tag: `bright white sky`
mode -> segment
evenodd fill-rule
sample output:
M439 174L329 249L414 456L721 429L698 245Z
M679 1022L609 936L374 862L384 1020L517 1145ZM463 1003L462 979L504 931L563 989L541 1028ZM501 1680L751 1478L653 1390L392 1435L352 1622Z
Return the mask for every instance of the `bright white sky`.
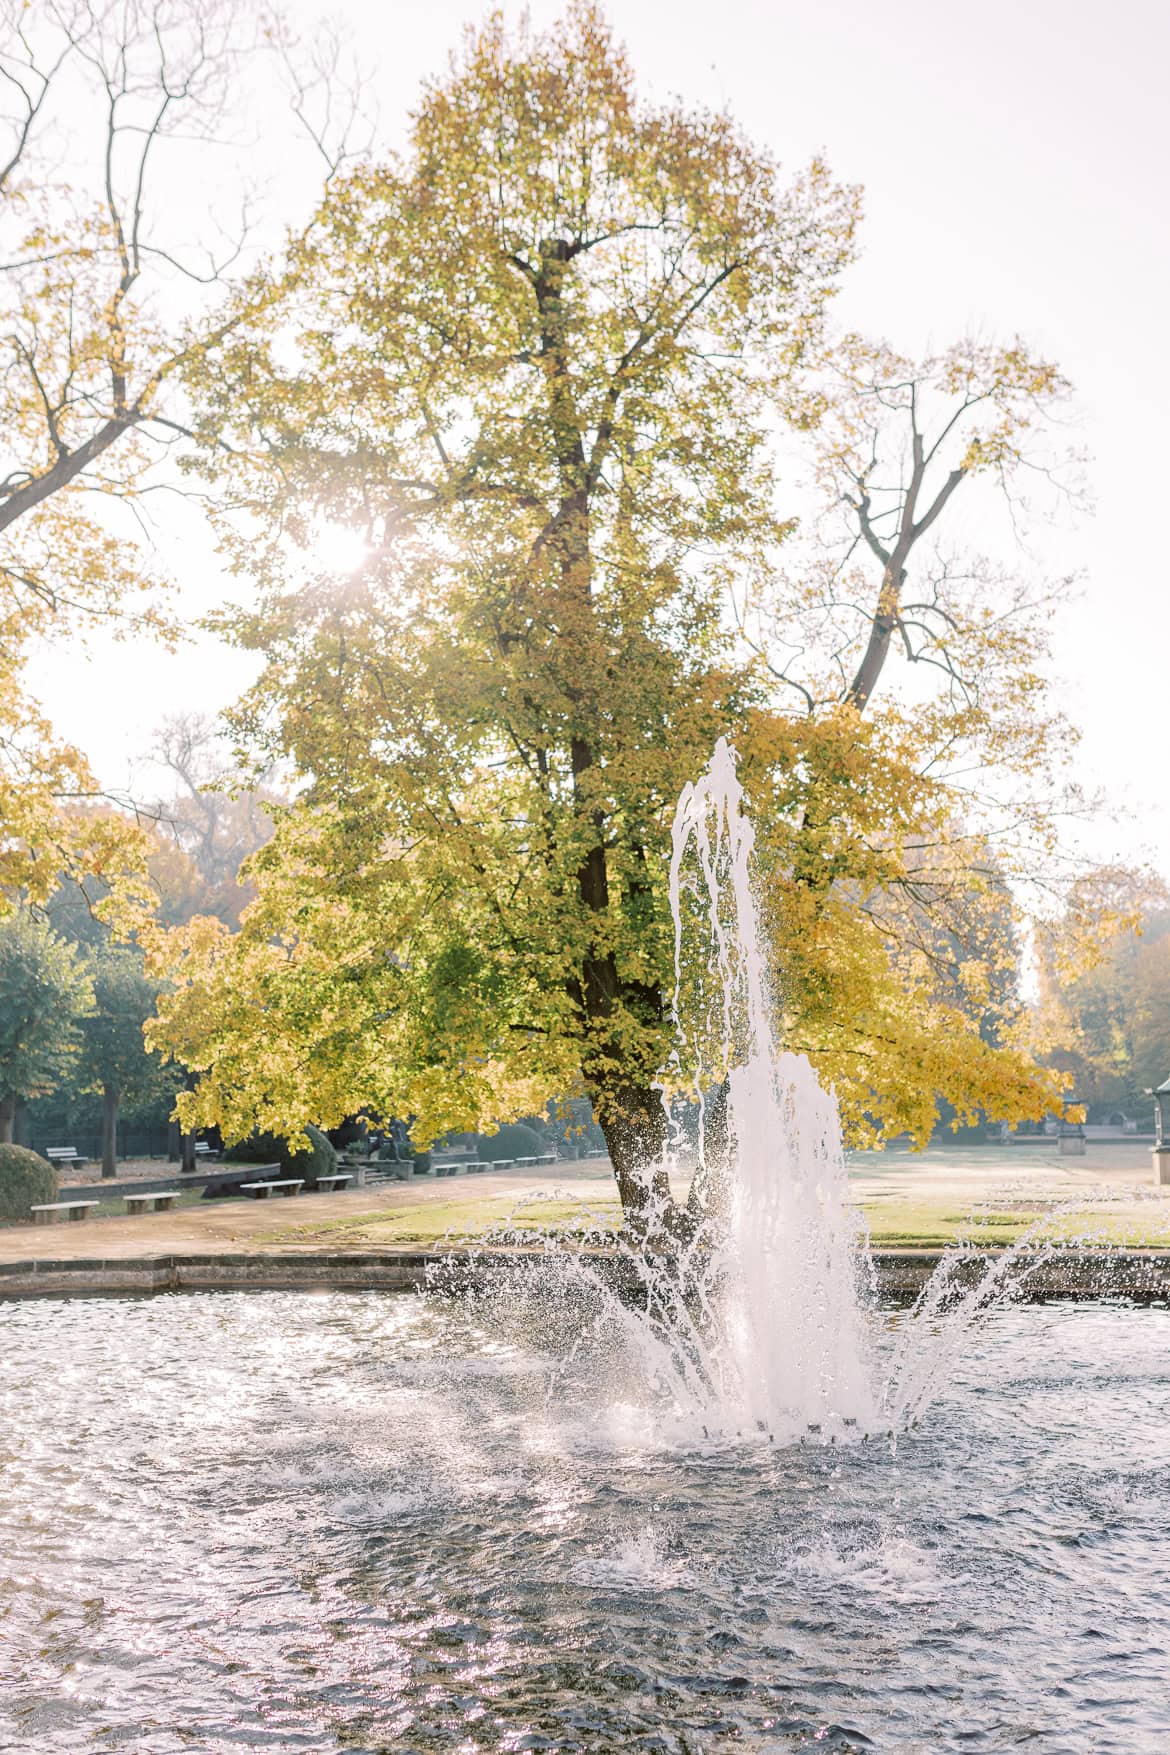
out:
M976 330L990 337L1018 333L1061 365L1076 387L1080 438L1090 453L1096 515L1039 552L1047 571L1084 571L1083 594L1054 631L1057 692L1083 733L1081 780L1110 794L1119 820L1094 824L1087 845L1099 858L1148 856L1170 877L1169 737L1170 597L1161 515L1166 504L1163 427L1170 405L1170 236L1166 212L1170 170L1165 74L1170 58L1170 9L1152 0L986 0L976 9L939 5L937 0L820 0L814 5L756 5L744 0L611 0L610 13L647 90L726 107L792 170L823 148L836 174L867 188L861 257L837 306L840 318L911 353ZM108 784L124 785L160 716L183 705L222 706L248 680L250 660L203 642L176 655L101 649L88 661L56 654L45 662L41 685L60 730L86 747ZM484 13L472 0L343 0L333 10L352 25L375 79L383 138L394 139L423 76L440 70L462 27ZM174 568L192 615L220 595L212 554L189 512L163 530L163 558ZM559 6L537 0L529 8L537 26L555 18Z

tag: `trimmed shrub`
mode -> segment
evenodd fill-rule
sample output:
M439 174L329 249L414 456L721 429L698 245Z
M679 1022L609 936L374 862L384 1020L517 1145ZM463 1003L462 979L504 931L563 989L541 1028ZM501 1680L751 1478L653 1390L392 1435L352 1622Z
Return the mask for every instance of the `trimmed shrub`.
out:
M332 1175L337 1169L337 1152L323 1132L312 1124L305 1128L310 1143L307 1149L295 1154L289 1154L286 1141L281 1156L282 1175L304 1179L307 1188L316 1188L318 1177Z
M539 1155L547 1149L545 1143L535 1131L520 1123L504 1124L493 1136L481 1136L478 1143L478 1155L481 1161L492 1162L502 1159L514 1159L518 1157Z
M35 1204L46 1204L55 1200L58 1192L58 1177L54 1166L35 1152L23 1146L4 1143L0 1145L0 1221L9 1222L32 1219L31 1207Z
M332 1174L336 1169L338 1153L322 1131L310 1124L305 1130L310 1142L308 1148L296 1153L291 1152L287 1141L270 1133L256 1133L230 1147L224 1155L224 1162L251 1164L279 1163L281 1178L301 1178L310 1189L316 1187L318 1176Z

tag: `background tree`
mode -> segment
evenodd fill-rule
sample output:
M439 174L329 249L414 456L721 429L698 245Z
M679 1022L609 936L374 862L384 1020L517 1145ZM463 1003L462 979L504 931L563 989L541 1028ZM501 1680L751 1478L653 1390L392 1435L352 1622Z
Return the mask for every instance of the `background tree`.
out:
M762 825L761 871L786 961L779 980L789 1034L837 1084L854 1128L929 1132L940 1090L962 1112L1039 1113L1053 1092L1051 1077L1007 1041L986 1041L930 955L896 953L889 898L922 907L931 848L955 816L956 799L924 760L923 711L870 713L873 685L810 713L778 707L779 680L728 626L728 589L771 578L790 522L777 515L769 408L793 403L792 372L816 354L825 303L850 249L855 202L817 165L788 190L726 118L639 103L628 68L596 11L580 5L549 36L508 39L498 19L472 38L447 80L426 89L404 162L364 168L334 185L315 225L224 353L192 374L207 429L206 465L248 517L224 530L229 552L261 589L261 610L229 625L268 665L237 721L264 761L287 759L304 785L250 869L258 893L235 937L197 921L158 954L174 983L155 1037L204 1073L186 1114L236 1133L369 1111L415 1115L417 1138L535 1110L551 1094L586 1093L596 1104L627 1209L643 1205L664 1125L655 1079L668 1054L671 947L665 880L673 802L730 726ZM313 543L324 519L360 527L369 558L342 581L314 566ZM915 525L932 502L920 481L901 513ZM1031 393L1041 402L1056 382L1039 367Z
M925 1138L938 1097L960 1120L1033 1113L1044 1094L1015 1051L1026 1048L1028 1016L1020 994L1017 947L1028 930L1027 910L1058 911L1076 863L1056 857L1062 821L1084 804L1066 778L1075 734L1047 695L1048 639L1069 583L1035 582L1017 539L1027 518L1075 497L1076 469L1054 426L1069 388L1058 371L1024 347L967 341L919 362L851 334L831 343L785 405L813 463L809 515L774 565L734 583L735 617L794 722L788 734L801 753L794 781L760 793L770 811L766 853L772 920L787 955L778 976L792 1045L808 1050L842 1095L855 1132L906 1125ZM968 1041L970 1022L994 992L999 1022ZM998 519L1006 559L991 560L974 545ZM977 945L957 973L948 946ZM921 1073L914 1098L903 1070L917 1057ZM971 1072L956 1079L956 1057L966 1054ZM857 1065L871 1068L867 1094Z
M272 834L272 814L283 800L262 774L257 785L242 786L235 759L214 723L202 714L188 712L171 716L160 727L151 753L153 761L172 775L173 789L146 807L154 827L155 850L151 852L149 870L159 894L159 918L173 925L198 914L210 915L235 928L251 890L240 874L247 858L265 844Z
M1099 885L1078 884L1055 931L1040 940L1038 1009L1052 1064L1060 1069L1096 1121L1120 1113L1130 1119L1152 1120L1150 1092L1170 1077L1170 900L1163 882L1143 873L1116 871L1104 899ZM1087 970L1065 956L1065 935L1082 936L1082 915L1100 919L1103 899L1110 917L1122 923L1115 932L1099 932L1097 961Z
M187 430L180 374L196 357L219 346L239 314L214 316L211 307L243 269L253 232L246 194L231 217L209 210L199 155L246 144L236 133L251 100L246 81L258 58L278 49L291 69L297 59L278 21L265 33L259 14L216 0L5 0L0 5L0 717L0 905L16 892L43 903L61 872L103 872L115 902L122 882L137 892L145 851L131 818L58 808L99 793L83 756L56 740L25 686L27 655L46 639L81 639L93 628L114 628L129 638L168 631L160 589L143 536L150 493L175 482L166 461ZM311 127L314 79L294 76L293 105Z
M81 1040L81 1025L93 1006L92 985L79 954L43 924L20 912L0 921L0 1142L11 1140L15 1102L53 1090L75 1067Z
M81 1088L100 1091L102 1102L102 1177L111 1179L116 1173L118 1117L123 1100L144 1102L161 1093L164 1080L159 1060L146 1050L143 1027L155 1010L159 986L144 973L141 953L133 948L108 946L88 959L93 986L94 1010L84 1021L75 1077ZM173 1096L173 1081L165 1093Z

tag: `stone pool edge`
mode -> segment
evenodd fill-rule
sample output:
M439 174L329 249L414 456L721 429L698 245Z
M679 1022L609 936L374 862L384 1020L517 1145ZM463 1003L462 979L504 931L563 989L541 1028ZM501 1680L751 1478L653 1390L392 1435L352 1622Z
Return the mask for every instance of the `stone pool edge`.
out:
M0 1300L34 1297L146 1294L162 1292L222 1290L414 1290L426 1284L429 1275L442 1268L445 1282L455 1288L479 1285L517 1259L518 1251L429 1251L161 1254L149 1257L101 1258L0 1262ZM1084 1300L1117 1297L1143 1303L1170 1302L1170 1250L1085 1250L1065 1249L1031 1272L1024 1296L1030 1303L1056 1299ZM873 1255L879 1295L893 1302L915 1298L944 1255L939 1249L878 1249ZM964 1259L963 1272L973 1280L1007 1251L990 1247L970 1254ZM618 1280L632 1278L619 1260L599 1255L598 1263Z

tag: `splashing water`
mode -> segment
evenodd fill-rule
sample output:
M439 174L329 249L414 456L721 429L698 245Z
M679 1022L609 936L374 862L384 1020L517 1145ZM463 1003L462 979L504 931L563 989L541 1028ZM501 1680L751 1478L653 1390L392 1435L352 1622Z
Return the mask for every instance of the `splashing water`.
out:
M754 832L745 811L732 748L721 738L706 773L680 797L674 824L670 886L675 932L677 1063L686 1054L702 1074L701 1021L685 1017L686 927L689 919L709 941L717 989L716 1046L726 1071L726 1143L717 1142L715 1164L706 1162L712 1143L701 1119L699 1173L723 1207L707 1272L720 1340L718 1379L724 1417L765 1427L776 1436L870 1424L875 1416L871 1343L864 1296L870 1265L860 1218L849 1203L837 1107L803 1056L777 1052L773 1036L763 941L752 882ZM700 1091L700 1114L705 1118L708 1100Z
M610 1348L615 1354L615 1377L629 1386L631 1370L657 1405L657 1433L686 1442L763 1435L783 1445L809 1436L827 1442L897 1431L917 1421L950 1376L974 1324L991 1309L1011 1300L1063 1244L1034 1227L989 1268L972 1245L949 1250L902 1325L892 1352L883 1340L866 1228L848 1193L837 1104L804 1056L777 1049L763 937L752 879L753 835L729 742L720 738L706 773L682 792L674 818L670 886L675 938L675 1050L661 1082L671 1128L665 1164L646 1167L648 1185L679 1180L687 1147L672 1101L687 1092L698 1101L698 1160L693 1177L706 1215L689 1235L678 1228L672 1196L655 1195L639 1233L612 1230L603 1218L572 1235L502 1228L477 1243L522 1248L490 1276L500 1315L530 1327L545 1352L561 1358L549 1395L564 1394L578 1361ZM457 1269L431 1279L466 1296L472 1283Z

